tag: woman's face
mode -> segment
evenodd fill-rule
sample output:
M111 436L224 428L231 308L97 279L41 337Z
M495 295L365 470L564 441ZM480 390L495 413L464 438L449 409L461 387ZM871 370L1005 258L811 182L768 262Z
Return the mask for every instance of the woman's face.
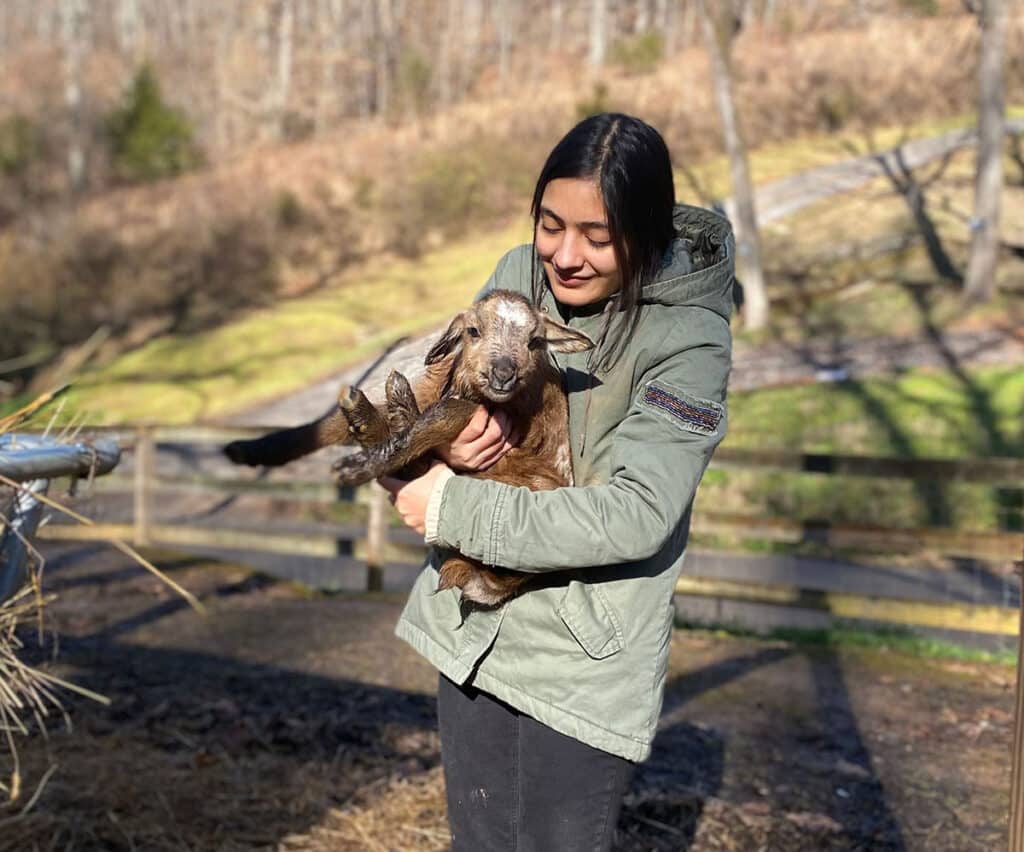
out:
M540 205L540 214L536 229L535 243L554 296L561 303L574 306L588 305L610 296L621 288L621 275L608 227L606 210L598 185L592 179L560 178L550 181L545 188Z

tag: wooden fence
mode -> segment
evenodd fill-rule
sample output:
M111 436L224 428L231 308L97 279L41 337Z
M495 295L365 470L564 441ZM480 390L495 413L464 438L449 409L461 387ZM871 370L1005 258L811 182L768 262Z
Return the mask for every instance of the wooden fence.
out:
M126 452L125 472L109 476L101 485L101 494L131 493L131 517L90 527L51 524L43 528L41 537L71 540L121 538L148 545L332 558L342 556L365 564L365 589L381 589L385 564L409 563L409 581L423 554L422 544L409 531L389 525L391 516L383 490L373 485L342 494L330 481L324 461L305 468L290 466L265 478L220 458L219 447L231 439L265 433L263 429L144 427L114 430ZM676 589L687 596L826 612L837 618L1013 635L1019 630L1015 585L1013 599L996 604L842 592L782 583L741 581L685 574ZM1006 566L1000 582L1016 583L1010 565L1024 551L1024 534L1015 532L976 532L945 528L895 528L766 517L702 510L694 515L693 530L700 533L726 532L740 538L795 543L811 541L832 547L910 554L922 551L949 553ZM811 475L970 482L1012 487L1024 486L1024 459L904 459L747 450L721 447L712 466L750 470L799 472ZM326 506L344 498L365 505L366 521L353 524L275 522L263 516L257 525L168 523L156 517L154 500L189 494L222 495L227 501L244 495L261 495L308 506ZM171 450L194 460L171 471L157 459Z

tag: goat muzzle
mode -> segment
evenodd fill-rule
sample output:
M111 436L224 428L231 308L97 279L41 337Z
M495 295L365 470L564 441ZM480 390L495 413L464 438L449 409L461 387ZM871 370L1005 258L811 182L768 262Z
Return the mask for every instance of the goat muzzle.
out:
M510 392L515 386L518 376L518 372L515 363L509 358L499 358L492 365L489 374L488 383L492 391L504 394Z

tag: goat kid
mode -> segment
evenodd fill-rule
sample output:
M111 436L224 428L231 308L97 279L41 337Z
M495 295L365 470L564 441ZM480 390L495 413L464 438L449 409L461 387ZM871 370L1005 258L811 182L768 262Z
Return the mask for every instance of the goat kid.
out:
M279 465L332 443L358 442L362 449L335 462L334 473L341 484L358 485L391 472L408 479L426 470L433 448L458 436L481 403L505 411L520 442L487 470L469 475L541 491L572 484L567 405L560 374L548 353L585 351L595 345L588 336L550 318L519 293L497 289L457 316L426 356L426 373L414 389L402 374L393 371L385 385L386 403L382 411L373 406L360 390L345 386L339 395L338 407L317 421L250 441L233 442L224 449L233 462L254 465ZM464 599L483 606L498 606L519 593L532 575L485 565L458 553L446 558L441 568L438 590L460 587Z

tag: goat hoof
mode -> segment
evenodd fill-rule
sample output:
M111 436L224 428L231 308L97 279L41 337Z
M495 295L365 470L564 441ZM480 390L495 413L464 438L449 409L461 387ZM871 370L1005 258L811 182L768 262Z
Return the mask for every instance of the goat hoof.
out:
M337 483L341 485L354 486L364 484L374 477L366 469L368 460L364 452L357 452L345 456L332 463L332 472Z
M250 458L248 450L248 442L244 441L233 441L222 448L223 452L232 463L242 465L254 465L255 463Z
M341 388L338 397L338 405L345 411L351 411L357 406L361 392L354 386L350 385L346 385Z

